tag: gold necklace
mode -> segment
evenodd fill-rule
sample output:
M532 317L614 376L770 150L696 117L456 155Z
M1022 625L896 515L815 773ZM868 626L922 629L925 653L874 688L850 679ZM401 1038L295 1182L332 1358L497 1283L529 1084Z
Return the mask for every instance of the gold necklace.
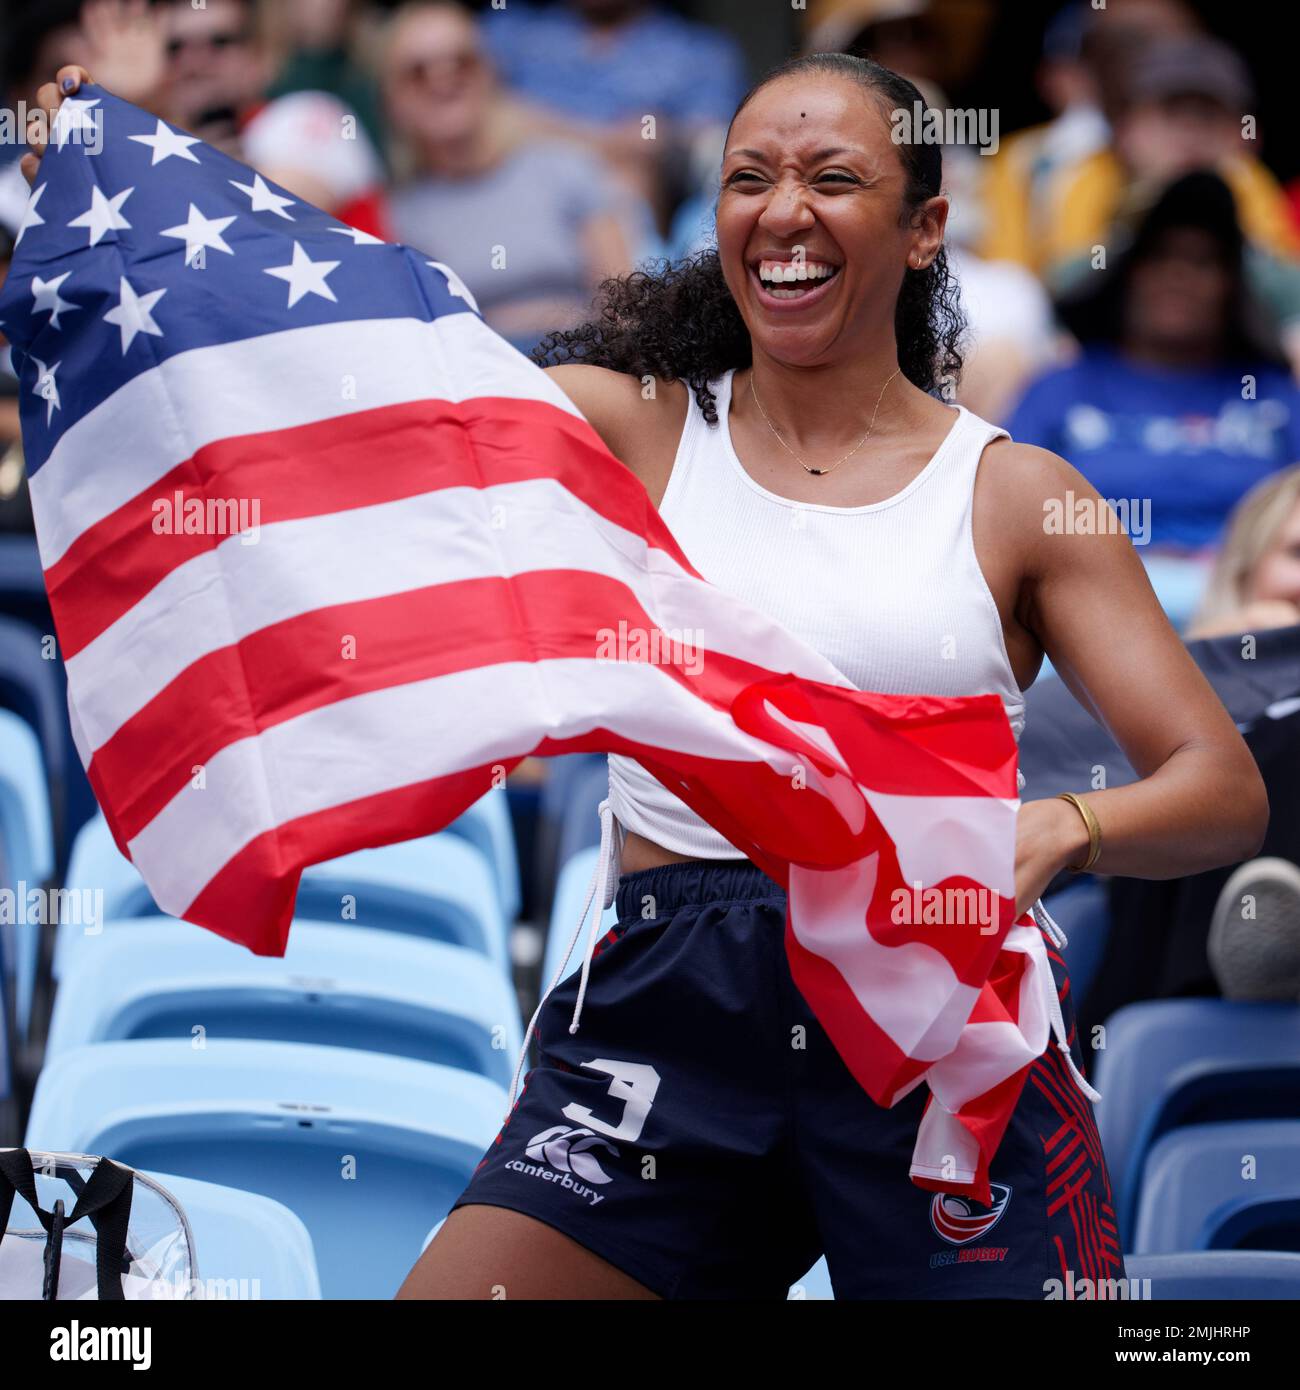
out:
M854 454L865 444L872 434L880 405L887 387L901 371L901 366L888 378L882 387L873 412L868 430L861 440L847 453L827 467L821 468L810 467L792 450L775 427L762 406L754 386L754 374L752 370L750 380L751 393L760 412L769 428L783 446L808 474L815 476L822 476L832 471Z

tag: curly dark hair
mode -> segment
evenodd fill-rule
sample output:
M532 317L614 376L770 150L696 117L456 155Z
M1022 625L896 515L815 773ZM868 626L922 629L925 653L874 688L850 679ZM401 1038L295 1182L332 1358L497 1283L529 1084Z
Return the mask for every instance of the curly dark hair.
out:
M638 376L682 381L691 389L708 423L718 424L715 399L707 384L728 370L751 365L753 344L726 282L716 249L709 249L675 263L667 261L601 282L594 305L596 316L572 329L553 331L534 350L531 358L542 366L574 361ZM927 268L905 271L895 311L895 332L901 373L922 390L934 392L957 381L963 364L959 343L965 328L957 285L942 247ZM871 94L881 111L926 109L922 95L910 81L871 60L842 53L819 53L791 60L774 69L745 95L731 120L767 85L787 76L830 75L850 78ZM942 158L939 145L918 139L897 144L906 179L901 217L905 223L920 204L941 192Z

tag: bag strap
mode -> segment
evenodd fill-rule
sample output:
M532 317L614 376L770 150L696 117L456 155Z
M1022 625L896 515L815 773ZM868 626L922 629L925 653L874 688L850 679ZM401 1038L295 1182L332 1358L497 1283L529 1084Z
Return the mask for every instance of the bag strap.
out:
M98 1297L102 1301L125 1301L121 1282L134 1184L134 1171L101 1157L79 1196L75 1206L62 1225L69 1226L88 1215L97 1233L96 1256ZM55 1218L40 1208L36 1192L34 1168L29 1150L24 1148L0 1151L0 1242L7 1228L15 1192L20 1193L32 1208L47 1233L52 1233Z

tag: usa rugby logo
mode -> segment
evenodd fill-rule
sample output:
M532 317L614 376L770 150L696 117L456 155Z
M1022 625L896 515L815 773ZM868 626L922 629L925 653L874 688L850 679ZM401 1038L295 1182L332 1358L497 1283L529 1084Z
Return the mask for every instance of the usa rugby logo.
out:
M601 1184L610 1182L612 1178L601 1169L591 1150L600 1147L618 1157L619 1151L615 1146L588 1129L557 1125L534 1136L526 1148L527 1157L537 1162L546 1162L553 1168L563 1172L570 1173L586 1182Z
M985 1207L964 1196L942 1193L935 1193L930 1208L930 1218L933 1229L941 1238L953 1245L966 1245L985 1236L1000 1221L1009 1203L1012 1188L1004 1184L990 1183L993 1205Z

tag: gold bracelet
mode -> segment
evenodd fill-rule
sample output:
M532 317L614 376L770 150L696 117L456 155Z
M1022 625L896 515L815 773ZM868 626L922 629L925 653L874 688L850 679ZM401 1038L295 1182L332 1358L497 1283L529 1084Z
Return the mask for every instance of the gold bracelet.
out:
M1080 873L1089 870L1097 860L1101 845L1101 831L1097 818L1089 805L1076 794L1067 792L1059 794L1059 799L1064 799L1075 807L1084 820L1089 836L1089 852L1084 862L1078 865L1066 865L1072 873Z

